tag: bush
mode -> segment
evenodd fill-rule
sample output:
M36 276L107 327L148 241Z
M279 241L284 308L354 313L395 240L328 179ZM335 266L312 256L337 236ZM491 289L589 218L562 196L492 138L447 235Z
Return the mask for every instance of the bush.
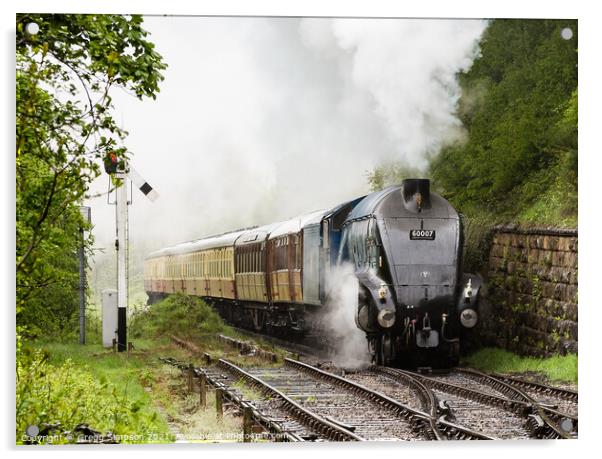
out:
M176 294L152 305L146 309L138 312L133 315L130 322L130 331L133 337L154 337L173 334L175 332L179 335L189 337L206 334L211 334L227 332L229 328L213 308L198 298L181 294Z
M475 60L469 71L458 76L464 93L458 103L458 114L468 134L466 142L448 146L431 162L429 171L437 189L458 209L468 216L495 215L505 220L532 224L571 225L577 222L577 40L562 40L560 31L567 26L577 33L577 22L560 20L500 20L491 21L481 40L481 56Z
M28 439L24 435L28 426L37 426L41 431L45 424L59 424L56 432L48 433L71 432L80 424L86 424L105 435L109 432L119 436L131 436L127 438L121 437L120 442L170 441L169 435L165 435L165 426L154 410L150 415L148 410L143 410L139 399L132 400L127 397L127 391L121 392L104 378L96 378L88 369L76 366L70 358L60 365L51 365L49 353L40 349L23 349L18 336L17 347L16 376L16 443L21 444ZM75 442L77 438L70 439L65 435L57 439L36 439L35 443L64 443Z

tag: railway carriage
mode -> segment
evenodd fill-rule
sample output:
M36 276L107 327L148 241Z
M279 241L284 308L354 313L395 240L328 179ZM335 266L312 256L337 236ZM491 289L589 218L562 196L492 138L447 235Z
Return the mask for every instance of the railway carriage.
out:
M459 354L459 337L462 332L475 326L478 320L478 296L480 285L478 277L461 273L462 227L458 214L446 200L431 191L427 179L409 179L400 184L341 204L331 209L316 211L278 223L218 235L176 245L150 254L145 261L145 286L150 302L175 292L202 297L210 301L227 320L256 331L281 334L288 337L321 331L321 318L329 306L329 293L338 286L330 284L332 270L346 263L353 264L359 292L357 304L349 305L358 327L365 332L374 361L379 364L402 363L411 365L454 364Z
M238 231L181 244L163 249L153 253L145 260L144 269L144 282L147 293L151 302L168 294L179 293L210 298L233 300L237 299L235 287L234 250L234 242L246 231Z

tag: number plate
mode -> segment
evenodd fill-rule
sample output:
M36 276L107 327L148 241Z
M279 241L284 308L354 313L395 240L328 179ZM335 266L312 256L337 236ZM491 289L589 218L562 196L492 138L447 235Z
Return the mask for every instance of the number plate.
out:
M409 236L410 235L410 240L435 240L435 230L415 229L414 230L410 230Z

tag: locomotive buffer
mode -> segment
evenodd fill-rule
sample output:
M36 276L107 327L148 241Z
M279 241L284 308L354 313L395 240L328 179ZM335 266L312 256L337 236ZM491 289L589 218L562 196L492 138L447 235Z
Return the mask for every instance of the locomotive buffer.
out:
M115 202L116 208L116 239L115 244L117 255L117 351L122 352L127 350L127 312L128 290L128 207L131 203L128 199L128 189L127 184L128 180L138 187L143 194L153 202L158 198L158 194L146 180L128 163L124 161L119 162L115 154L111 153L105 160L105 168L106 172L122 182L117 185Z

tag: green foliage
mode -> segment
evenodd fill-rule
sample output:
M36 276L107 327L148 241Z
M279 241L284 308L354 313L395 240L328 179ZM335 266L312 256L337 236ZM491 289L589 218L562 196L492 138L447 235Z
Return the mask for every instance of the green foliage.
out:
M148 309L137 312L130 320L130 330L133 337L148 337L166 336L175 333L182 337L197 337L201 335L212 335L218 333L233 333L213 308L197 297L176 294L152 305Z
M388 186L401 183L404 179L421 177L423 174L419 170L404 163L394 162L387 162L377 167L373 170L367 173L367 178L372 191L378 191Z
M565 356L555 356L548 358L522 357L504 350L493 348L483 348L465 358L465 363L481 370L491 372L511 373L520 372L540 372L552 380L559 381L567 381L576 384L578 381L578 360L577 355L570 354Z
M489 258L493 236L492 225L492 219L487 217L477 217L469 219L462 217L463 225L463 235L464 239L463 250L463 270L466 272L488 274L483 272L486 268Z
M27 326L27 335L54 334L71 329L77 304L77 269L76 252L81 240L80 230L86 226L79 213L78 206L86 196L89 184L101 173L99 163L111 151L122 160L127 156L123 142L126 132L118 127L112 116L111 88L120 87L139 98L155 97L165 64L146 38L141 16L87 15L18 14L16 20L16 267L17 324ZM30 36L23 31L28 22L36 22L40 29L38 35ZM85 241L88 254L93 240L89 239Z
M481 44L482 54L467 73L460 76L463 93L459 107L459 114L469 134L467 143L447 147L431 164L431 173L439 189L468 216L483 215L495 215L500 219L513 219L530 223L571 224L577 220L577 83L576 21L542 20L494 20L485 32ZM560 30L568 25L576 34L572 40L562 40Z
M60 423L60 431L70 431L82 422L105 435L109 431L125 437L121 439L126 442L146 442L160 439L168 442L170 438L166 425L149 403L148 397L135 379L132 369L122 361L114 367L115 374L105 365L107 361L90 359L89 348L77 345L72 346L58 345L61 350L55 353L55 345L43 346L51 350L28 346L24 348L18 342L17 349L16 390L16 443L24 441L23 435L28 425L41 427L47 423ZM59 442L69 442L77 439L68 440L64 435ZM141 377L148 383L148 375L141 373ZM85 362L90 362L94 368L88 368ZM74 346L78 346L76 352L72 352Z

